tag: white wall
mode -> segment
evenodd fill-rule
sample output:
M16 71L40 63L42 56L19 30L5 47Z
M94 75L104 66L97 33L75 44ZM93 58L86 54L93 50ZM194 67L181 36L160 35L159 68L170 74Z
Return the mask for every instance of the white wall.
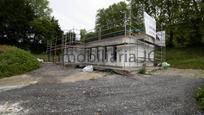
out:
M96 41L88 43L87 46L95 48L91 48L92 50L91 54L95 55L91 57L92 61L90 62L88 61L90 48L85 49L73 48L67 48L69 49L65 50L65 54L73 54L75 57L71 55L70 57L70 61L75 63L76 64L86 64L86 65L90 64L95 65L109 66L124 67L126 68L131 67L140 67L142 66L144 62L145 52L146 50L146 65L149 66L153 66L153 62L150 61L149 58L154 59L154 52L150 55L148 54L154 50L154 46L146 43L141 42L137 42L138 37L139 38L146 37L141 35L137 37L122 37L111 39L104 39L100 41ZM105 58L103 53L106 45L122 44L123 43L129 43L125 45L117 45L117 59L115 62L111 62L111 59L113 55L113 46L107 46L107 54L108 60L104 60ZM68 61L68 57L65 55L64 58L65 63L69 63ZM93 47L95 46L99 46L98 49L98 55L99 61L97 58L97 47ZM79 61L78 59L82 60L85 58L84 62ZM77 56L80 54L84 54L84 56ZM95 60L96 61L92 62L94 58ZM148 38L148 39L152 40L149 38ZM134 58L135 55L135 60Z

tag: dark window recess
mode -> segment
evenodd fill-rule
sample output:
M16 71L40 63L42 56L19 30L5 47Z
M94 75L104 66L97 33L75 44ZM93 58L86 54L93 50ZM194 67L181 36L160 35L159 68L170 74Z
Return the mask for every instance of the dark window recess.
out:
M117 61L117 47L115 45L113 48L113 57L114 61Z
M92 48L90 48L89 53L89 60L91 60L92 54Z
M107 47L105 47L104 50L104 55L106 61L107 58Z
M97 47L97 59L99 62L99 58L100 54L99 56L100 51L99 53L99 47Z
M89 57L90 52L89 49L86 49L86 53L87 59L89 62L89 58L90 56Z

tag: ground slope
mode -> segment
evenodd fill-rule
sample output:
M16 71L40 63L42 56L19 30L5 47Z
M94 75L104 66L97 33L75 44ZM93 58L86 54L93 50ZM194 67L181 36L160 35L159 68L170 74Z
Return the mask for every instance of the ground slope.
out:
M9 46L1 45L0 46L0 78L4 77L13 76L11 75L21 74L35 69L39 68L39 64L37 60L33 55L28 52L18 48Z
M166 54L167 62L169 63L173 66L172 67L176 68L187 69L204 69L204 50L203 52L204 47L200 47L198 48L175 48L167 49L167 56Z

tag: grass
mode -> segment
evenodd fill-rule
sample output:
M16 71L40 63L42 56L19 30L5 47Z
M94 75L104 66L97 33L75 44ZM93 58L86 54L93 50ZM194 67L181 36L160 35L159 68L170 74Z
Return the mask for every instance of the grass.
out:
M36 58L30 53L21 49L14 47L10 46L0 45L0 78L7 77L24 73L35 69L39 68L39 64Z
M200 47L201 48L181 48L167 49L167 53L166 58L167 56L167 62L171 64L171 66L175 68L186 69L204 69L204 52L203 50L204 48Z

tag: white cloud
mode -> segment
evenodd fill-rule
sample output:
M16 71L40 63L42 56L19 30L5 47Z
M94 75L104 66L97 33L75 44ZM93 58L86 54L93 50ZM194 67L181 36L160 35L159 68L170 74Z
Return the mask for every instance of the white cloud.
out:
M59 20L59 23L61 27L63 30L67 30L73 28L81 29L82 28L90 29L94 28L95 22L95 17L98 9L103 8L105 8L114 3L116 3L125 0L49 0L50 2L50 7L51 7L53 11L52 15L56 17L55 18Z

